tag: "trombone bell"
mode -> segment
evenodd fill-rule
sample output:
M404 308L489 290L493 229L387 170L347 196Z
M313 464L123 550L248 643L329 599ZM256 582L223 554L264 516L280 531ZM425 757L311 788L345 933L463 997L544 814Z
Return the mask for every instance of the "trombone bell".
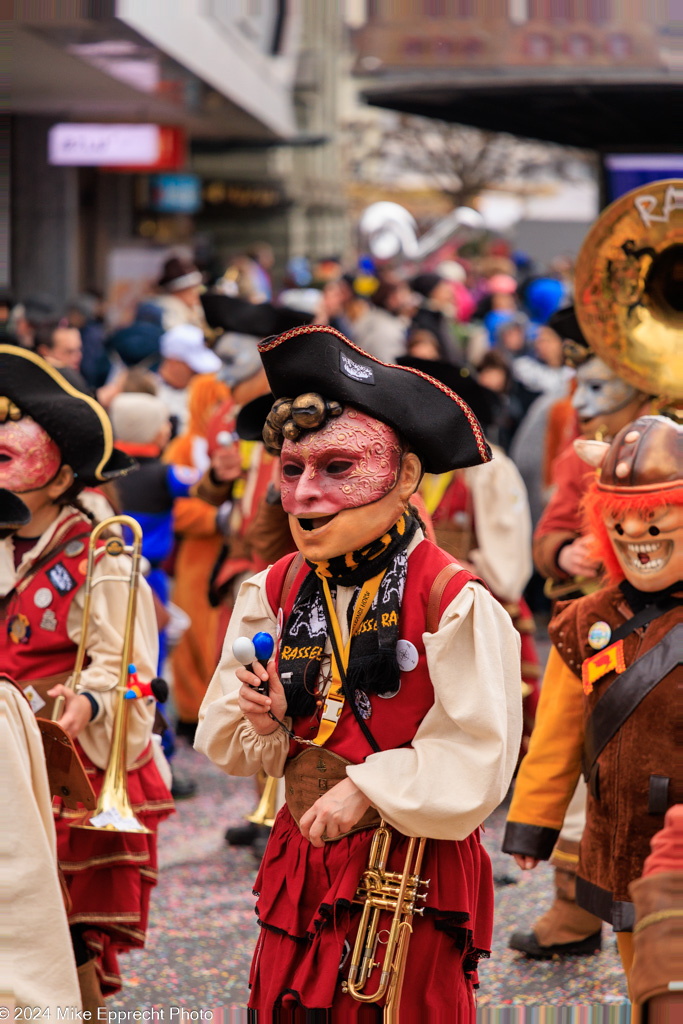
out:
M136 520L129 516L121 515L105 519L92 530L89 544L84 606L81 636L74 672L69 685L76 689L85 659L91 593L94 586L106 580L128 582L128 597L121 663L116 692L117 696L110 755L94 814L87 813L83 818L73 822L71 827L99 831L103 830L130 833L148 833L152 832L135 815L128 795L126 765L126 750L128 707L126 693L129 687L129 665L132 659L134 630L142 544L142 531ZM128 578L105 576L93 578L97 541L101 534L114 524L120 524L131 530L133 537L132 548L127 547L119 537L110 537L106 543L106 553L111 556L118 556L124 553L131 555L131 568ZM60 711L55 708L55 718Z

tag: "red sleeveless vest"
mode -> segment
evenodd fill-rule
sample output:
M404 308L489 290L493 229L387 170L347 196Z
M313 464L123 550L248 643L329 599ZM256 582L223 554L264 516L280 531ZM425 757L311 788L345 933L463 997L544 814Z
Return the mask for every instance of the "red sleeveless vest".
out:
M429 673L423 637L426 627L427 607L432 584L445 565L457 561L429 540L423 540L409 556L406 581L399 622L400 638L412 642L418 654L418 663L412 671L402 672L400 689L393 697L369 696L372 713L366 723L381 750L393 749L410 744L421 722L434 702L434 692ZM347 702L326 748L354 763L360 763L373 751L363 735ZM277 613L286 573L295 555L287 555L270 569L266 581L266 594L272 609ZM440 616L466 583L478 578L465 569L450 579L441 598ZM304 564L294 580L284 608L285 619L291 612L298 592L310 568ZM317 721L306 718L294 720L293 731L305 738L313 738L317 731ZM457 666L453 667L453 686L467 685L467 680L458 679ZM297 755L303 747L294 743L289 756Z
M21 684L67 672L73 668L77 647L68 635L67 620L74 597L85 581L88 541L93 525L78 513L72 522L66 521L60 531L61 536L51 553L39 555L37 572L30 569L9 595L0 618L0 667Z

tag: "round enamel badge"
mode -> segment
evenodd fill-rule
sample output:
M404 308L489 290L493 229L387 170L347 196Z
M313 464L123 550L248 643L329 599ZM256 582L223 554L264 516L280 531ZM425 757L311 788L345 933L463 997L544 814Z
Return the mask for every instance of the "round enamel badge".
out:
M588 634L588 644L595 650L601 650L608 644L611 638L611 628L607 622L601 620L594 623L590 628Z
M43 609L47 608L52 603L53 597L52 591L46 587L42 587L37 589L34 596L34 603L36 607Z
M417 649L413 643L405 639L399 639L396 646L396 659L402 672L409 672L414 670L418 663L419 657Z

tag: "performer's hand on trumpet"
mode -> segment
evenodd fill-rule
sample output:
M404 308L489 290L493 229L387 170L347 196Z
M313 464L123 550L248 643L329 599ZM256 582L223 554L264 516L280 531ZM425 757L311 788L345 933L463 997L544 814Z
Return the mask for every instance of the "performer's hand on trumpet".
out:
M267 713L271 711L276 718L282 720L287 710L287 702L283 686L279 679L274 660L269 661L266 668L257 661L252 664L251 668L241 667L235 672L242 685L239 692L238 703L241 711L259 735L268 735L280 727ZM263 683L267 683L268 693L259 693L258 689Z
M48 695L53 698L64 697L64 711L57 723L68 733L71 738L76 738L81 731L92 720L93 706L90 700L81 693L77 693L62 684L58 684L48 691Z
M348 831L361 819L370 806L370 801L356 786L349 777L341 781L322 796L302 815L300 822L300 829L303 836L310 841L313 846L320 847L324 846L323 835L331 840Z

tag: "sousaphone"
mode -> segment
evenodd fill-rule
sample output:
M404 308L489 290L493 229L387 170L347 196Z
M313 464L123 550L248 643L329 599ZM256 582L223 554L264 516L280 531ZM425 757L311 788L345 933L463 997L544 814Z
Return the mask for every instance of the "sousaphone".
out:
M584 335L597 355L620 377L644 393L659 396L662 406L679 418L683 409L683 179L653 182L625 194L605 209L587 236L578 257L575 282L575 307Z

